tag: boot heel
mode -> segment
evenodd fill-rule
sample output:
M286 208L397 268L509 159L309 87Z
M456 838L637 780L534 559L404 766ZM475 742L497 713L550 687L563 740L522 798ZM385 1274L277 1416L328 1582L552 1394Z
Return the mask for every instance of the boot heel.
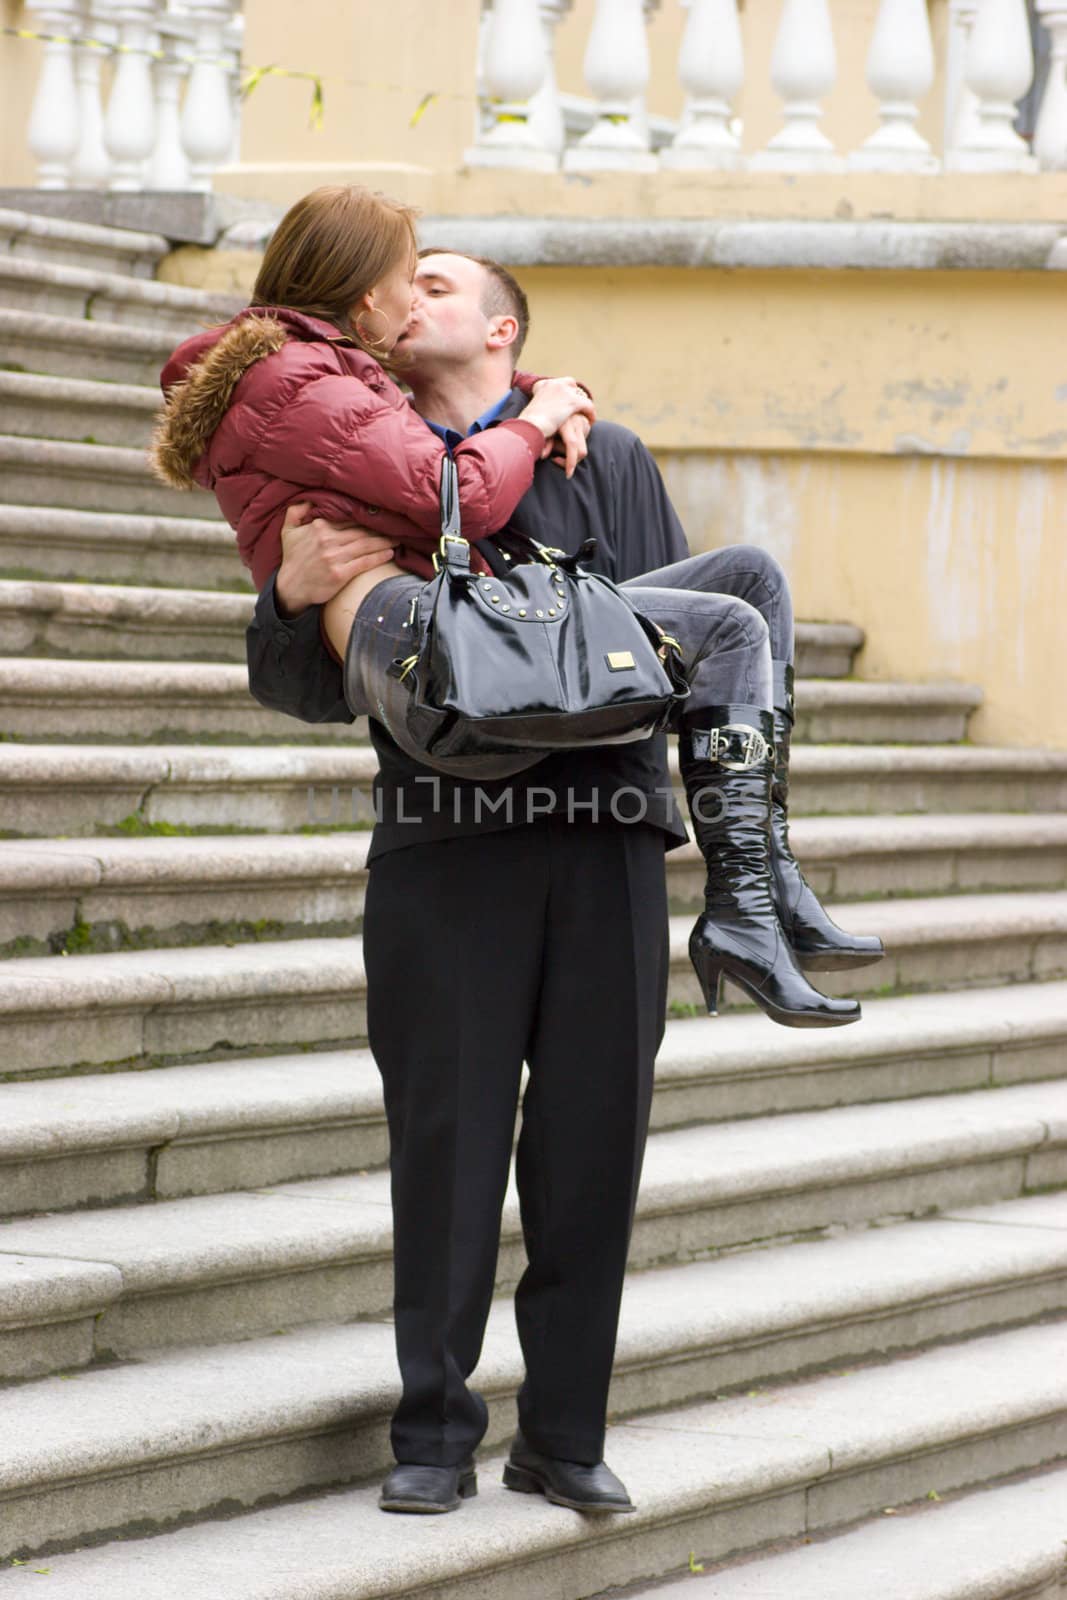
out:
M708 1016L714 1017L719 1015L719 1006L723 969L721 964L708 956L703 950L690 948L690 958L701 988Z
M461 1476L458 1486L459 1495L463 1499L475 1497L478 1492L476 1471L472 1470Z
M503 1482L505 1487L520 1493L533 1494L544 1492L543 1485L533 1474L509 1462L505 1464L503 1472Z

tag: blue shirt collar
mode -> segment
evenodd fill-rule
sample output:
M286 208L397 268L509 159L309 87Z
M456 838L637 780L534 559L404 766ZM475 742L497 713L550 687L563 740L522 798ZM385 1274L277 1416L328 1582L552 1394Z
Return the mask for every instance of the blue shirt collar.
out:
M510 389L495 403L474 420L467 432L468 437L486 429L495 423L511 397ZM453 429L424 418L427 426L442 439L450 454L465 436Z

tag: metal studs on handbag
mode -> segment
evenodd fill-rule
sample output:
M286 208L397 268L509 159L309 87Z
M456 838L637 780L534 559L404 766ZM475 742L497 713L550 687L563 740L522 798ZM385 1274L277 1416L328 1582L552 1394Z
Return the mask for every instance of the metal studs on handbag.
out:
M453 460L444 457L441 486L442 536L433 578L418 595L413 610L413 653L394 662L389 670L411 688L413 717L430 712L439 724L426 751L442 757L639 741L662 729L689 692L677 643L639 612L609 579L579 564L595 551L595 541L587 541L575 556L525 537L526 560L512 560L505 573L489 579L470 570L470 546L460 532L457 474Z

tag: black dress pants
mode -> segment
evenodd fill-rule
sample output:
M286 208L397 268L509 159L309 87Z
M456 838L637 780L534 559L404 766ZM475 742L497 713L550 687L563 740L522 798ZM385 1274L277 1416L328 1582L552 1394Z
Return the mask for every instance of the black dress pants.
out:
M529 1065L516 1167L527 1265L514 1299L526 1374L518 1398L519 1424L534 1449L590 1465L600 1460L623 1279L649 1117L655 1058L664 1028L668 967L664 835L646 824L573 820L560 816L473 836L420 843L382 855L370 866L364 929L369 1041L383 1079L389 1134L394 1226L395 1328L403 1391L390 1434L397 1461L457 1465L478 1445L488 1423L484 1399L467 1384L479 1358L492 1293L523 1061Z

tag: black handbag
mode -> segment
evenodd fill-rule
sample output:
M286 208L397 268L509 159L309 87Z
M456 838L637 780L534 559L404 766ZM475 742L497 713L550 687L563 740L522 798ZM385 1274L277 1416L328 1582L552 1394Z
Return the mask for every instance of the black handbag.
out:
M415 597L410 614L413 653L393 661L387 670L409 687L408 727L427 754L442 757L563 749L588 744L616 744L643 740L664 729L689 692L678 643L637 610L614 583L578 564L595 551L596 540L588 540L574 556L508 532L529 555L490 577L471 571L470 546L461 534L457 474L453 460L445 456L441 480L442 539L433 577Z

